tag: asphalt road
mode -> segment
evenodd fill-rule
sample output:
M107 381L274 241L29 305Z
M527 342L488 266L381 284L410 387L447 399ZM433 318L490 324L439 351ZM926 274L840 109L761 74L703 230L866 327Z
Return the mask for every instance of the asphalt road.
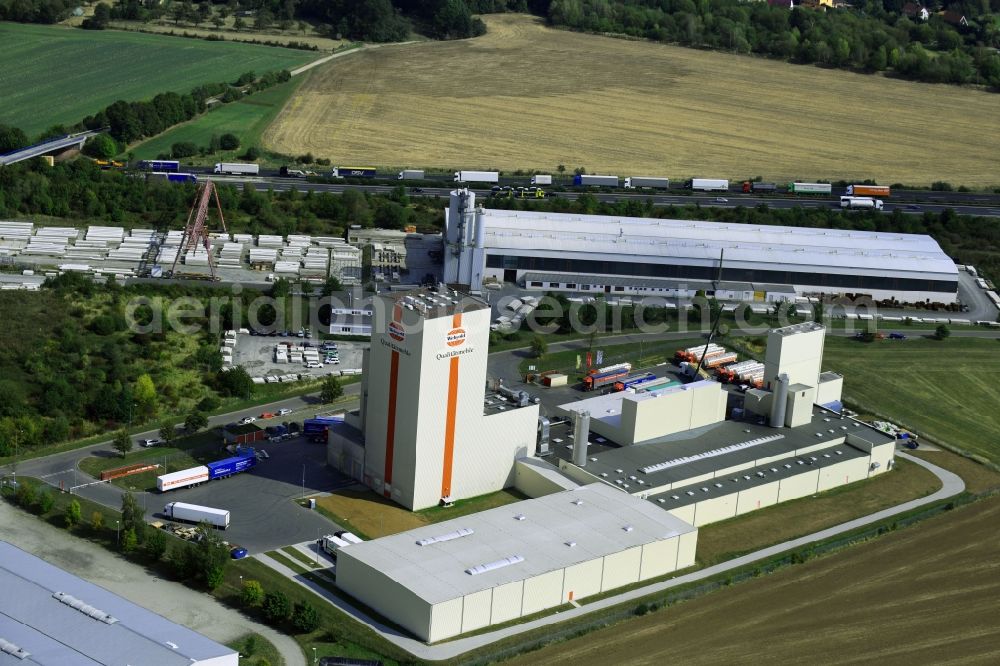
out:
M640 192L623 190L614 192L591 192L601 202L612 202L632 200L643 201L650 200L658 206L697 204L703 206L730 207L752 207L763 204L773 208L787 209L800 207L813 208L840 209L839 199L833 195L825 199L783 194L757 195L734 192L719 193L664 194L653 191ZM888 214L896 210L909 214L937 213L950 208L958 214L1000 217L1000 195L961 193L900 191L887 201L882 212ZM271 189L278 191L291 190L340 193L350 188L378 194L390 194L397 185L370 185L317 183L297 178L286 178L265 175L248 177L213 175L212 180L239 185L250 184L260 191ZM409 188L421 187L423 196L448 197L453 187L422 187L419 181L399 181ZM579 190L553 193L573 201L584 193ZM479 188L472 185L470 189L483 198L491 193L489 188Z

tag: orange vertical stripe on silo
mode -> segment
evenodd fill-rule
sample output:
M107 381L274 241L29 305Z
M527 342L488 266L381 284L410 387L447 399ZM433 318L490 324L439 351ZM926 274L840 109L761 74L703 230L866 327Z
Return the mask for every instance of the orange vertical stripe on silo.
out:
M451 492L453 469L456 420L458 387L459 379L459 356L454 356L450 358L448 390L446 408L445 438L444 445L441 493L442 498L451 496ZM462 313L455 313L452 319L452 328L460 328L462 320Z

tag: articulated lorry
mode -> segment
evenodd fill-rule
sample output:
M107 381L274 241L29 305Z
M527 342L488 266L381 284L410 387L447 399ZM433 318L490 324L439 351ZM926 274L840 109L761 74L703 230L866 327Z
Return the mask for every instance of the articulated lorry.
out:
M577 186L598 186L619 187L619 177L610 175L578 174L574 176L573 184Z
M864 185L853 184L855 185L848 185L846 189L846 194L850 196L874 197L878 196L889 197L892 189L888 186Z
M788 192L795 193L828 194L832 194L832 185L828 183L813 183L793 182L788 184Z
M729 181L725 179L704 179L695 178L686 182L686 189L705 191L718 191L727 192L729 188Z
M463 171L454 172L454 182L472 182L495 183L499 183L499 172L491 171Z
M842 196L840 200L841 208L865 210L883 210L884 201L867 197Z
M170 502L164 507L163 514L172 520L193 523L205 522L219 529L226 529L230 523L230 512L226 510L178 502Z
M669 179L662 177L642 177L632 176L625 179L624 189L648 188L669 189Z
M258 164L244 163L218 163L214 165L213 173L218 174L243 175L258 175L260 168Z
M777 187L775 183L754 182L747 181L743 183L742 188L743 193L758 193L773 192L777 190Z
M377 174L376 167L334 167L331 172L331 177L336 178L375 178Z

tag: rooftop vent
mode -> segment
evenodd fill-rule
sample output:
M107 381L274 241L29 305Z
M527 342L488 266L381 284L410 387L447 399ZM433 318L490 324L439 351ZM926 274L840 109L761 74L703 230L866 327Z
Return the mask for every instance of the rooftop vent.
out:
M514 517L514 519L518 521L522 521L525 520L526 517L522 514L516 514Z
M525 561L523 557L519 555L513 555L503 559L474 566L465 570L465 573L473 576L497 569Z
M571 548L576 546L576 542L574 541L567 541L569 542L565 542L565 544L566 546Z
M583 505L584 502L578 498L571 503L577 506L579 506Z
M176 650L180 648L179 647L176 643L170 641L166 641L165 644L166 645L172 649Z
M4 639L0 638L0 652L10 655L18 659L23 660L30 656L30 654L15 644Z
M676 500L680 499L678 495L671 495L671 499Z
M469 528L460 528L460 529L442 535L424 538L416 541L417 546L424 546L456 539L473 534L473 530Z
M635 528L631 525L626 525L621 529L626 532L632 532Z
M116 618L72 596L62 592L55 592L52 596L60 602L69 606L94 619L109 625L118 622Z

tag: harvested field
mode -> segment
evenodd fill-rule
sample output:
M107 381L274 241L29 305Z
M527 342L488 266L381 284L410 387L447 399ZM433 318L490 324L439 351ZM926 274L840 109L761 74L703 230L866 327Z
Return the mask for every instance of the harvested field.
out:
M507 663L539 665L574 664L740 664L764 657L771 664L845 663L984 664L1000 661L1000 621L995 608L1000 589L1000 535L995 528L1000 522L1000 497L994 497L939 516L911 528L678 605L533 652Z
M883 183L927 184L937 179L970 185L1000 184L995 165L1000 143L1000 116L995 95L951 86L935 86L733 55L547 29L535 18L518 15L487 15L489 34L477 39L392 46L356 54L321 67L292 100L264 137L267 148L289 154L313 153L340 162L362 162L385 166L554 170L557 165L625 175L705 176L739 178L761 174L767 179L874 178Z

